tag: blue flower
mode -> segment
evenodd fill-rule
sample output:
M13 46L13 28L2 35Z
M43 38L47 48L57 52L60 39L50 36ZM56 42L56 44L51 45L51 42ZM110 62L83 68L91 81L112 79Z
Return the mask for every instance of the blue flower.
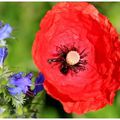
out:
M3 25L2 21L1 23L0 21L0 41L2 41L7 38L10 38L11 36L12 30L13 30L11 26L8 24Z
M23 76L23 72L18 72L20 73L14 74L11 76L9 78L8 91L9 91L11 95L20 95L22 93L26 94L28 90L28 89L32 84L31 80L33 75L31 72L26 75L27 76Z
M0 66L2 69L4 62L4 61L8 54L8 49L5 47L1 47L0 50Z
M33 91L34 95L38 95L36 94L40 92L45 88L43 87L44 77L42 73L39 73L39 74L35 81L35 87Z

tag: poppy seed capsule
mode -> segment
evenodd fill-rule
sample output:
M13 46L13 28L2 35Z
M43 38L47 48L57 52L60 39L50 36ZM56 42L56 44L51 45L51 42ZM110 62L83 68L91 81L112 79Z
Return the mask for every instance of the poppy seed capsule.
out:
M78 52L76 51L72 51L68 52L68 53L66 57L66 62L70 65L74 65L78 63L80 59L80 56Z

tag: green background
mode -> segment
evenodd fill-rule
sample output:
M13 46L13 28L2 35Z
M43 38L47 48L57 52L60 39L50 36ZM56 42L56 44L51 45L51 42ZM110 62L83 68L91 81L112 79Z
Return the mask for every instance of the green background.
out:
M6 63L10 68L17 71L21 71L28 72L33 71L36 73L38 72L37 69L33 63L31 53L32 44L34 40L36 32L37 32L39 28L39 24L41 20L47 11L52 8L52 6L56 4L55 2L5 2L1 2L0 5L0 20L1 20L5 23L9 23L14 28L14 32L13 33L14 39L10 39L7 41L9 49L9 54L7 58ZM73 118L71 117L77 118L81 117L82 118L111 118L119 118L120 116L120 93L118 92L115 98L114 102L112 106L107 106L104 108L98 111L94 112L90 112L86 114L82 115L70 114L66 114L63 109L60 103L53 99L49 96L47 95L43 95L45 96L44 100L39 94L35 99L36 102L37 100L37 104L35 105L30 109L29 110L30 103L26 103L23 108L20 108L16 111L10 113L6 111L4 114L0 114L0 117L10 117L8 118L15 117L29 117L50 118L66 118L68 117ZM107 16L112 23L116 28L119 33L120 31L120 3L114 2L115 3L109 2L98 2L94 3L92 2L100 12ZM13 109L12 107L6 106L7 109ZM43 104L39 104L41 100L42 98L43 100Z

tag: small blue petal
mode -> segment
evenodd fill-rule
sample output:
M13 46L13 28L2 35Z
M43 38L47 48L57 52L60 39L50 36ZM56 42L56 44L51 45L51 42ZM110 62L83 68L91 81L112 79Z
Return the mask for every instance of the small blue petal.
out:
M44 79L44 77L42 73L39 73L39 74L35 81L35 87L33 91L34 95L35 95L40 92L44 89L43 85Z
M44 89L43 85L39 85L39 86L36 85L35 89L33 91L34 95L36 95Z
M4 63L4 61L8 54L8 49L6 47L2 47L1 49L0 47L0 67L2 67Z
M44 82L44 75L41 73L39 73L38 77L36 79L35 84L42 83Z
M13 30L11 26L9 24L5 24L4 27L0 21L0 40L3 40L7 38L11 37L12 30Z
M17 79L21 78L24 73L23 72L19 72L19 73L13 75L13 77Z
M22 93L22 89L18 87L12 88L8 87L8 91L9 91L11 95L15 95L18 94L18 95Z
M33 73L31 72L29 73L24 77L26 77L30 79L32 79L33 75Z
M9 77L9 83L11 84L15 84L15 83L17 80L18 79L22 78L23 72L18 72L20 73L14 74L13 75Z
M25 86L23 90L23 93L26 94L28 90L28 87Z
M22 87L27 86L31 86L32 82L28 79L24 78L19 78L21 79L18 79L10 81L10 83L14 84L16 86Z
M13 80L21 78L23 74L23 72L18 72L20 73L14 74L8 78Z

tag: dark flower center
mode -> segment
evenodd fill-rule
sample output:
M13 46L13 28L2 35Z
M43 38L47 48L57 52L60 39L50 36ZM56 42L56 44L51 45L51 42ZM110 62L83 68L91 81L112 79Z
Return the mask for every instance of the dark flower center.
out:
M87 60L84 58L88 55L85 53L85 49L84 49L79 53L77 49L74 47L73 47L70 49L65 46L60 46L62 47L57 47L57 57L49 59L48 58L48 62L49 64L54 63L54 62L59 63L60 67L59 65L60 72L65 75L70 71L70 70L76 72L74 73L78 73L80 71L84 71L86 69L85 65L87 64Z

